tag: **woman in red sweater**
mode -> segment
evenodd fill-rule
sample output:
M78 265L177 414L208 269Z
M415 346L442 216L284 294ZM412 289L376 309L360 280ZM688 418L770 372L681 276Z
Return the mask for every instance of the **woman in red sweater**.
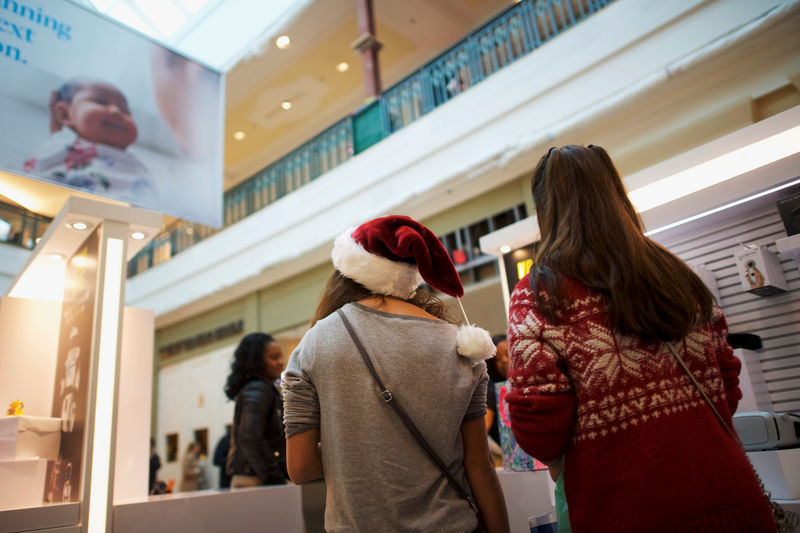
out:
M512 294L509 317L511 391L507 396L515 437L525 451L550 465L554 481L562 472L572 527L574 532L747 532L776 531L756 475L739 444L731 438L672 355L667 343L672 344L730 426L741 393L738 386L739 363L726 341L728 325L705 285L680 259L643 235L643 226L607 153L600 146L552 148L539 162L531 183L541 235L530 276L520 281Z

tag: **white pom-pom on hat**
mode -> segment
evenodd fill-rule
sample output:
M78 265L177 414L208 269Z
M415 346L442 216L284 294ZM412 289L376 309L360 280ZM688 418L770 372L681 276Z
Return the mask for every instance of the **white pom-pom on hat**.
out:
M486 330L473 325L464 325L459 327L456 339L458 353L463 356L475 360L482 360L494 357L496 352L496 348L493 343L489 334Z

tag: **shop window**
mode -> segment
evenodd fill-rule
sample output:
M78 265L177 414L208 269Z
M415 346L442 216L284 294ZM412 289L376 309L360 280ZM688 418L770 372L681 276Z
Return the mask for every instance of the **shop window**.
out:
M166 434L166 463L176 462L178 458L178 448L179 442L177 433Z
M518 204L512 208L483 219L444 235L438 237L450 255L461 278L462 285L466 286L496 276L498 272L496 259L480 252L479 239L485 235L523 219L527 216L525 204Z

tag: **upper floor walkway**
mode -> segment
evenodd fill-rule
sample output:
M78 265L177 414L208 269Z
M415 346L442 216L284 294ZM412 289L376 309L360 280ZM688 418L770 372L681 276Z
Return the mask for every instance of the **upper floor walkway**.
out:
M521 0L466 36L460 41L395 85L387 89L380 98L345 117L246 180L227 191L224 196L224 229L306 185L441 106L600 10L615 0ZM169 259L219 231L214 228L177 220L157 236L129 263L128 276L132 277Z

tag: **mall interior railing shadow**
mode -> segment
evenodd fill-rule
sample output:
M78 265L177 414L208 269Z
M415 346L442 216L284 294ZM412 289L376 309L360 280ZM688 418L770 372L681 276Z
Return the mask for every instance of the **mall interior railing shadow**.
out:
M15 245L28 249L32 249L48 228L52 219L29 211L16 205L0 202L0 243Z

